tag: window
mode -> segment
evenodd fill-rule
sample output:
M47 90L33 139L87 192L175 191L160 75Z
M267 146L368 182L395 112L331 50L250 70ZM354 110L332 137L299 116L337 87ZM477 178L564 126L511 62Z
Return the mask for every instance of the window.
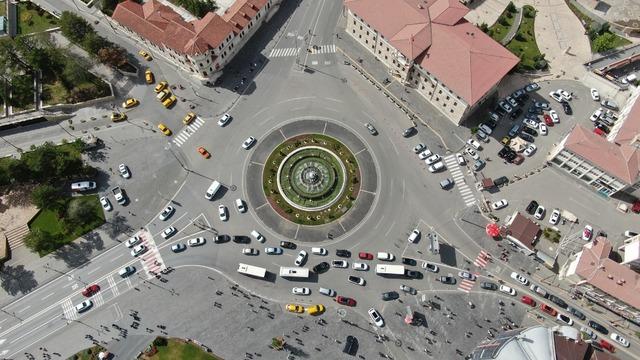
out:
M416 86L418 84L418 80L415 80L414 83Z
M378 50L378 54L381 54L381 52L382 51Z
M442 94L442 90L438 90L440 91L437 93Z
M447 95L446 100L449 100L450 98L450 96L448 96Z
M421 87L421 90L425 90L425 88L423 84Z
M384 55L386 56L384 56L385 60L388 60L388 56Z
M353 24L356 25L356 21L354 19Z
M363 30L363 28L364 27L360 26L360 30Z
M355 29L354 30L353 28L352 33L355 34Z
M203 73L203 76L207 77L205 76L207 76L207 72L205 70Z
M365 44L368 44L368 40L366 38L365 40Z
M369 36L369 31L366 31L366 35Z
M453 102L455 103L452 105L457 106L457 102Z

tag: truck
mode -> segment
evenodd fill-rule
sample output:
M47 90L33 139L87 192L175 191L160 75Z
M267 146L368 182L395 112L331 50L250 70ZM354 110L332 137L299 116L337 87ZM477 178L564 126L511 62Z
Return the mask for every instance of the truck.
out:
M308 278L309 276L309 269L307 268L291 267L280 267L280 273L279 273L281 277L302 278Z
M381 275L385 275L404 276L405 274L405 267L402 265L379 264L378 264L376 266L376 274Z
M239 265L237 271L242 274L244 274L250 276L261 278L265 278L267 272L265 268L263 268L255 266L242 263L239 263Z
M119 204L125 204L127 201L126 195L125 195L123 190L119 187L117 186L112 189L112 193L113 193L116 200Z

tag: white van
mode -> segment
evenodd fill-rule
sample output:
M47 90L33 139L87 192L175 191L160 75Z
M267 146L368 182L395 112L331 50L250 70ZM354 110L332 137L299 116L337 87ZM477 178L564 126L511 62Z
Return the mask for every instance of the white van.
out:
M209 200L213 199L213 198L219 190L221 186L221 184L217 181L213 181L209 188L207 190L205 196L206 199Z
M71 190L74 191L84 191L91 190L96 188L96 183L91 181L84 181L80 182L75 182L71 184Z
M317 255L319 255L324 256L328 254L328 252L325 248L317 247L312 247L311 250L312 254Z
M264 243L265 241L265 240L264 236L257 231L256 230L252 230L251 232L251 236L255 238L255 239L261 243Z
M395 258L393 254L385 252L378 252L377 255L377 259L380 260L389 261L393 261Z

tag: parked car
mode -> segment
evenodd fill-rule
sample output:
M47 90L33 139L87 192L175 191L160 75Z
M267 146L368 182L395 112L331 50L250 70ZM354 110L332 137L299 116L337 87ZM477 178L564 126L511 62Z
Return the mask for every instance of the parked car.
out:
M315 273L320 274L324 273L330 269L330 267L329 263L325 262L320 262L311 269L315 272Z
M509 287L505 285L500 285L499 287L499 291L503 292L512 296L514 296L517 294L515 290L510 287Z
M175 227L171 226L170 226L163 231L161 235L164 239L167 239L172 236L177 232L177 230Z
M596 101L600 101L600 96L598 90L594 88L591 88L590 91L591 96L592 100Z
M363 260L372 260L373 258L373 254L366 252L359 252L358 257Z
M614 101L606 99L601 101L601 105L606 108L617 111L619 108L617 104Z
M546 290L538 285L533 284L530 286L530 290L545 298L547 298L548 294Z
M408 265L411 266L415 266L417 265L417 261L415 259L404 257L402 257L402 264Z
M293 288L292 289L292 294L295 295L310 295L310 289L306 287L295 287Z
M533 215L538 207L540 205L534 200L532 200L528 205L526 208L526 210L529 214Z
M610 343L603 339L600 339L598 343L596 344L598 344L600 348L605 349L610 352L613 353L615 352L615 347Z
M541 123L540 125L539 123L539 131L541 135L546 136L548 133L548 129L546 125Z
M397 292L393 291L388 291L390 292L386 292L382 293L382 300L385 301L389 301L394 300L399 298L399 294Z
M243 149L247 150L256 142L256 138L252 136L250 136L243 142L242 147Z
M281 240L280 245L282 248L291 249L296 249L297 247L297 245L295 243L287 241L282 241Z
M569 326L573 325L574 321L569 317L565 315L561 314L558 314L556 318L558 321L566 324Z
M443 284L454 285L456 284L456 279L450 274L445 276L441 276L438 278L435 279L439 281Z
M369 269L369 268L368 264L364 263L355 262L352 264L352 268L353 270L362 271L368 271Z
M348 262L344 260L333 260L332 262L332 266L336 268L347 268L348 266Z
M587 318L586 317L582 312L577 309L573 307L569 307L569 312L577 318L583 321Z
M426 146L424 144L420 143L413 147L413 149L414 153L418 154L425 150L426 148Z
M105 211L112 211L113 208L111 203L107 197L103 196L104 197L100 197L99 201Z
M553 309L553 308L546 304L542 303L540 306L541 311L542 311L554 317L558 314L557 310Z
M624 347L629 347L630 345L629 341L620 335L616 333L611 333L610 338Z
M259 255L259 251L257 249L253 248L245 248L242 250L242 254L251 256L255 256Z
M448 177L440 182L440 185L441 189L446 190L450 188L454 185L454 181Z
M463 154L457 153L456 154L456 159L459 166L464 166L466 163L466 161L462 155Z
M510 276L513 279L517 281L521 284L525 286L528 286L529 284L529 280L516 272L512 272Z
M351 256L351 252L349 250L341 249L337 249L336 252L336 256L348 258Z
M536 145L534 144L529 144L529 146L524 150L524 154L529 157L533 155L537 149Z
M507 206L508 205L508 201L505 199L501 199L503 200L496 201L491 204L492 209L494 210L498 210L503 208Z
M379 315L378 311L373 308L372 308L368 310L368 313L370 317L376 326L381 327L385 326L384 325L384 321L380 314Z
M378 260L389 261L394 261L395 257L393 254L386 252L378 252L377 254L377 258Z
M359 277L353 276L348 276L347 280L352 283L357 285L364 286L366 282L365 281L364 279Z
M214 236L214 243L225 243L231 241L231 236L224 234L219 234Z
M522 296L521 301L523 303L528 305L532 307L535 307L536 305L536 301L530 297L525 295L526 296Z
M563 101L562 95L557 92L557 91L553 91L549 93L550 98L551 97L559 103Z
M554 209L551 214L549 221L550 224L554 225L558 224L560 217L560 213L559 209Z
M563 101L569 101L573 98L572 97L571 93L567 92L567 91L562 89L558 89L556 92L562 97Z
M486 164L484 160L478 159L479 160L475 160L473 166L472 165L473 171L478 171L482 169Z
M531 83L528 85L524 87L526 88L524 88L526 92L532 92L537 90L541 88L540 87L537 83Z
M593 227L589 225L585 225L585 226L582 233L582 240L586 241L590 241L592 237L593 233Z
M493 291L498 290L498 285L494 284L496 283L488 282L481 282L480 285L481 288L486 290L490 290Z
M421 268L431 272L436 273L439 271L439 267L437 265L424 261L423 261L421 265Z
M591 320L587 322L588 326L605 335L609 333L608 329L600 324L592 320Z
M556 124L560 122L559 117L556 111L554 110L550 110L549 112L549 116L551 119L552 123Z
M548 299L563 309L567 309L568 306L566 302L565 302L560 298L554 295L550 294L549 293Z
M375 127L370 123L365 123L365 126L371 135L376 136L378 133Z
M400 290L401 290L412 295L416 295L417 294L417 290L416 289L412 287L407 285L401 284L400 286Z
M466 143L471 147L476 150L481 150L481 145L477 141L472 139L468 139Z
M302 250L301 250L298 255L295 261L295 265L300 266L302 266L306 261L308 255L306 251Z
M408 241L411 243L415 243L418 239L420 235L420 230L416 229L413 229L413 230L410 235L409 234Z
M354 356L357 350L358 346L358 342L356 338L352 335L348 335L346 338L344 347L343 348L343 353Z
M572 115L572 109L568 102L563 102L562 104L563 110L566 115Z
M175 211L175 209L173 206L169 205L170 206L165 207L159 215L159 217L158 215L159 220L164 221L171 217Z
M534 217L539 220L543 219L545 212L545 208L541 205L539 205L536 209L535 214L534 212Z
M352 306L356 306L357 302L353 299L348 297L341 296L337 296L335 300L339 304L354 307Z

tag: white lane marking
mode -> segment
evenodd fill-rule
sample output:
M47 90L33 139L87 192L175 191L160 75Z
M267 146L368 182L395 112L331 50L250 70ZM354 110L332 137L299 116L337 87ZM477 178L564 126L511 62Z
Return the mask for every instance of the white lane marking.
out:
M123 254L121 254L117 256L110 260L110 262L113 262L123 256L125 255Z
M94 269L88 272L87 271L87 275L89 275L93 273L101 268L99 265L98 267L97 267Z
M56 293L51 293L46 296L40 299L43 300L44 300L55 294Z
M384 236L386 238L391 231L395 224L395 220L389 227L387 231Z
M26 306L26 307L22 309L17 311L17 313L20 313L30 308L31 306L30 305Z
M38 326L27 332L9 342L11 344L12 344L39 329L46 325L52 321L59 319L59 315L54 316L54 317Z

